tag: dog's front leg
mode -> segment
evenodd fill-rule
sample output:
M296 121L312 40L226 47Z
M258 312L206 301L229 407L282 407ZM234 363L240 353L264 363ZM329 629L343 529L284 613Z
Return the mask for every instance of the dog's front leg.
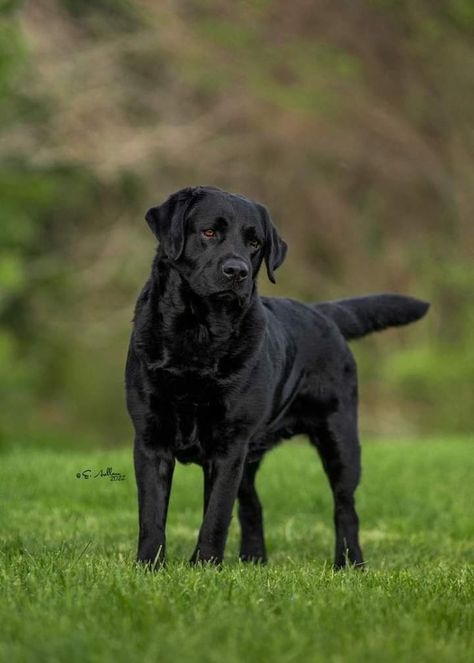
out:
M168 452L148 448L137 438L134 449L134 461L139 503L139 535L137 561L149 565L153 568L162 563L165 557L165 527L175 461L174 457Z
M203 521L200 531L196 548L191 558L191 564L199 561L219 564L223 560L225 545L233 507L242 475L245 454L242 450L240 454L222 458L217 458L212 461L212 482L208 497L208 502Z

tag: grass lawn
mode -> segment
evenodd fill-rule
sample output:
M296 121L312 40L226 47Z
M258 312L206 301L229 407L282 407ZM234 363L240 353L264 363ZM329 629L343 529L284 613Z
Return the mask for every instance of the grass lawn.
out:
M246 566L237 561L238 529L235 517L232 523L224 569L188 568L186 561L192 552L200 521L202 488L199 468L177 467L168 523L168 567L152 575L133 566L137 530L136 499L130 449L97 452L7 451L0 456L1 530L0 587L0 661L148 661L152 662L211 661L215 663L241 661L473 661L474 601L473 547L473 440L447 439L431 441L375 442L364 444L362 484L358 492L362 544L368 565L366 574L352 570L334 573L331 568L333 537L330 493L317 457L308 445L290 442L268 455L259 476L259 488L264 506L270 563L265 567ZM76 473L89 468L97 472L108 467L127 476L120 482L104 477L77 479Z

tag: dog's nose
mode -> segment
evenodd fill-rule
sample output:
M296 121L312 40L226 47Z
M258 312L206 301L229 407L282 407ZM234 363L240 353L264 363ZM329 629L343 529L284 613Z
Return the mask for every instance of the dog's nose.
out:
M241 281L247 278L249 273L249 269L246 264L243 260L239 259L230 258L230 259L225 260L222 266L222 270L225 276L229 279L233 279Z

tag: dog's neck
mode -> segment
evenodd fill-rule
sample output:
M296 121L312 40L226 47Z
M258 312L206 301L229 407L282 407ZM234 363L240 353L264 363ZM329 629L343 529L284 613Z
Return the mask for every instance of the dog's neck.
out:
M257 344L263 328L261 320L262 313L255 287L250 298L244 303L240 302L201 297L194 293L184 277L169 261L158 254L153 264L147 306L147 336L152 335L154 348L153 367L169 370L192 369L203 371L213 371L225 357L232 353L233 342L240 334L245 334L250 345L253 338Z

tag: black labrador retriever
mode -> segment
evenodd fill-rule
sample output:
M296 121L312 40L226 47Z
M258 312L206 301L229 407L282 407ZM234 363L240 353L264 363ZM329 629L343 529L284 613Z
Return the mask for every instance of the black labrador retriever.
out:
M138 298L126 369L127 407L135 429L134 459L139 505L138 560L154 568L164 560L166 519L175 460L200 464L204 475L204 515L192 561L221 563L234 502L238 497L241 532L240 557L243 561L266 562L262 509L255 487L256 474L264 454L284 438L305 434L319 453L333 493L336 541L334 566L363 565L354 495L360 476L360 452L357 423L357 368L346 341L389 327L407 324L424 316L429 304L410 297L383 294L309 305L285 298L259 297L255 280L263 261L271 282L288 249L275 228L265 207L244 197L207 186L182 189L148 212L145 218L159 242L150 277Z

